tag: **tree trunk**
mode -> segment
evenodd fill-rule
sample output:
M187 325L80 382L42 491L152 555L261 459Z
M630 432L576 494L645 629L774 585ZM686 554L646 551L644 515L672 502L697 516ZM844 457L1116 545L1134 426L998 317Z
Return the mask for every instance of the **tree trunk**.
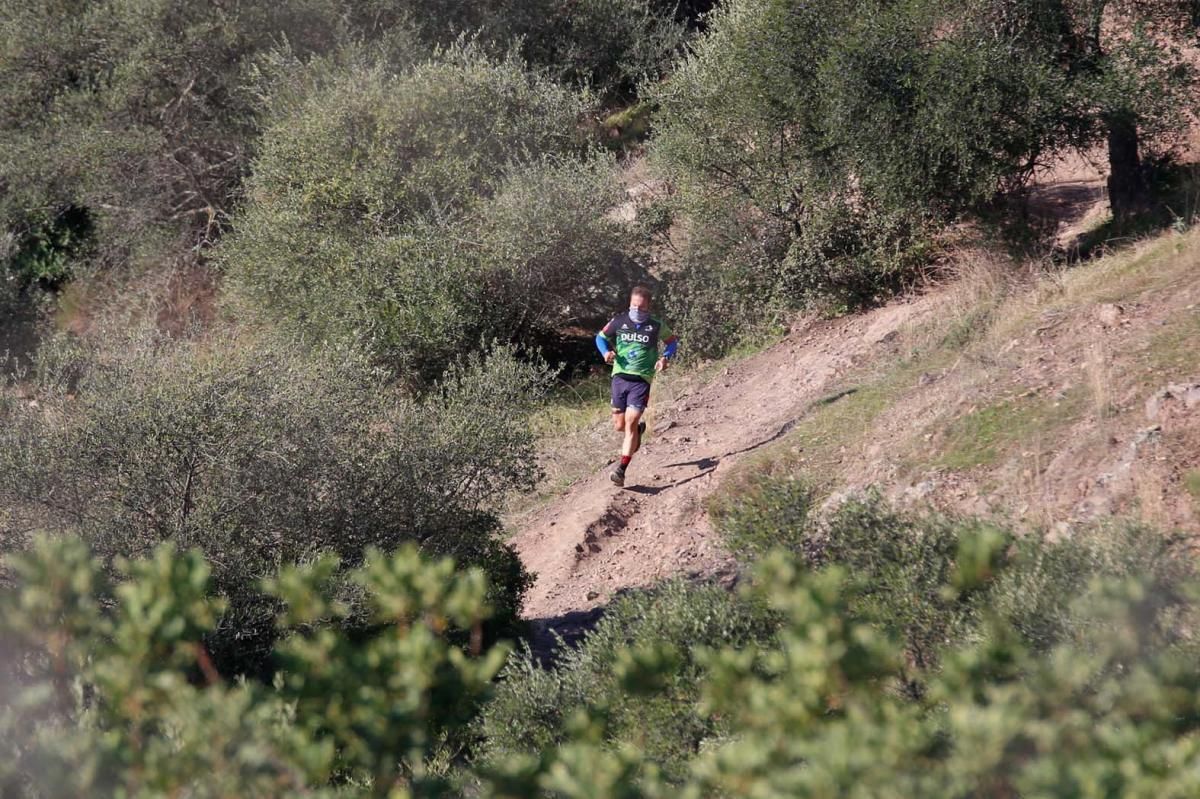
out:
M1139 141L1136 116L1128 113L1110 115L1107 120L1110 173L1107 185L1113 216L1118 220L1129 218L1145 208L1148 190L1139 152Z

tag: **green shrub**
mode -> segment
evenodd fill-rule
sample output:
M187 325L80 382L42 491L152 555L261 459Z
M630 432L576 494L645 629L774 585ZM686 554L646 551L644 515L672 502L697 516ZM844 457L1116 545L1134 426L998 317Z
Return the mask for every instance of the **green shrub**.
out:
M763 478L752 476L739 482L735 490L723 492L720 503L710 502L709 511L720 532L722 541L731 552L743 560L752 560L774 549L784 549L798 553L806 551L815 552L812 541L814 492L802 481L792 478Z
M1023 186L1038 165L1059 149L1109 139L1116 197L1145 192L1147 180L1139 154L1139 135L1182 129L1177 113L1195 103L1194 72L1175 46L1181 9L1104 2L1078 15L1066 4L990 2L881 2L733 0L710 14L707 31L668 79L646 90L657 111L651 156L678 190L677 203L687 223L683 270L675 277L679 296L704 300L726 291L742 295L723 304L740 308L751 326L784 309L814 305L840 310L876 303L913 279L931 259L936 231L966 215L992 220L997 200ZM1105 8L1127 17L1132 34L1125 38L1102 30Z
M102 352L82 352L73 348L40 357L42 379L36 402L8 401L0 434L0 505L7 510L3 533L4 549L19 547L21 531L37 528L78 532L105 562L143 555L165 540L202 550L212 565L214 584L232 604L213 641L214 655L230 670L252 669L269 650L274 605L263 597L257 581L324 551L336 552L348 566L357 565L368 545L390 550L407 541L418 542L424 551L481 567L493 577L491 598L500 625L514 623L529 579L502 537L494 510L507 490L531 487L537 475L530 439L517 414L495 415L495 407L518 408L545 388L546 372L517 361L510 350L499 349L486 359L477 355L452 368L423 402L401 394L351 350L310 354L290 341L167 343L134 339Z
M1090 635L1076 599L1096 580L1138 578L1150 590L1168 601L1180 600L1179 592L1194 572L1182 557L1178 542L1160 532L1127 523L1081 529L1062 541L1051 541L1038 532L1019 536L1008 529L973 519L892 513L875 501L847 504L819 534L820 560L843 565L866 583L855 603L857 613L882 625L907 643L909 656L924 668L939 663L939 651L948 645L969 641L978 635L981 622L998 617L1020 635L1023 645L1038 653L1063 643L1081 641ZM968 591L943 592L939 586L954 584L965 556L981 545L991 553L986 582Z
M940 649L969 635L979 622L979 606L987 599L943 592L943 588L952 582L961 548L977 537L998 533L1007 542L1008 534L973 521L926 515L906 515L892 510L877 497L846 502L825 520L812 514L813 492L794 478L766 477L751 481L712 512L723 539L738 557L753 560L774 549L786 549L813 568L829 565L840 567L861 586L848 601L856 618L868 621L905 645L907 655L917 674L935 667Z
M709 31L669 79L649 92L659 109L650 156L677 187L680 210L688 221L687 268L675 281L680 294L718 298L742 311L736 318L759 323L771 313L816 301L845 306L862 305L893 287L913 261L906 253L921 242L920 209L884 207L848 176L841 150L831 144L820 66L837 44L854 12L841 3L795 4L746 0L721 5L710 17ZM680 289L679 282L699 287Z
M1031 654L1001 623L990 627L980 644L956 647L943 675L934 679L927 703L907 704L891 692L900 662L886 640L856 620L850 606L856 590L839 582L839 571L807 577L778 561L765 564L760 584L788 617L779 650L745 658L724 651L705 661L710 670L705 696L709 710L730 714L741 735L701 756L692 768L701 795L726 792L743 796L835 795L840 794L925 796L984 795L1131 795L1154 790L1181 797L1194 789L1195 777L1166 765L1195 761L1198 753L1192 690L1198 674L1182 654L1140 625L1157 615L1136 575L1124 582L1096 585L1075 602L1094 623L1097 634L1079 648L1065 642L1044 658ZM986 572L963 576L973 583L987 578ZM1144 716L1139 709L1149 706L1157 710Z
M771 332L790 304L779 293L779 266L786 251L786 239L778 226L766 226L755 235L753 231L733 232L726 222L697 224L698 230L683 251L680 266L669 275L663 300L666 314L678 334L687 341L686 357L720 357L740 344L754 341Z
M539 3L516 2L510 8L520 8L526 18L508 28L512 35L524 37L522 50L532 62L547 65L562 81L589 84L608 96L631 93L639 83L656 79L668 69L671 60L682 49L686 39L685 27L657 0L584 0L568 5L544 1Z
M623 227L603 216L619 196L607 158L585 156L576 129L582 98L535 74L514 58L492 61L470 46L459 46L398 76L379 70L349 72L293 104L267 131L237 230L221 249L232 289L260 312L318 340L362 342L408 381L434 379L454 356L493 336L509 341L576 321L611 291L615 280L636 278Z
M595 86L605 97L629 94L639 80L658 77L685 41L686 23L676 19L673 4L647 0L585 0L571 3L494 0L469 3L422 0L245 0L232 8L167 0L32 3L4 0L0 10L0 178L0 230L29 240L43 233L46 209L85 208L96 224L92 256L102 264L115 264L137 255L151 260L168 251L208 247L223 233L244 194L242 182L257 151L269 97L312 63L377 63L386 71L401 69L466 34L497 56L513 49L558 80Z
M736 555L749 561L774 548L784 548L814 567L832 564L846 569L850 578L861 583L850 602L853 612L902 642L915 675L937 668L943 649L976 639L985 620L999 617L1019 634L1024 645L1039 653L1065 641L1086 637L1075 601L1094 579L1123 579L1135 575L1163 597L1174 597L1193 572L1181 556L1177 541L1151 529L1125 524L1082 529L1058 542L1036 533L1021 535L992 523L973 519L894 511L876 496L847 502L825 520L811 516L813 494L803 483L791 478L769 477L751 480L711 511L723 539ZM988 577L981 585L961 586L958 576L966 565Z
M250 0L228 7L164 0L104 0L100 2L23 3L6 1L0 5L0 139L0 228L30 242L47 234L45 209L83 208L95 225L88 256L103 264L119 264L132 255L207 246L225 229L258 138L262 100L251 77L281 52L302 63L358 41L412 58L415 42L399 8L357 14L357 4L335 0Z
M913 667L894 640L858 610L870 585L839 566L814 570L781 552L763 557L736 597L717 589L669 585L657 596L630 597L556 675L513 664L480 725L468 722L502 663L502 649L475 660L441 637L446 628L475 629L487 613L483 573L455 574L450 562L429 563L409 549L392 556L370 553L349 577L357 592L348 603L337 588L337 561L326 556L303 568L286 568L266 589L287 608L279 621L296 631L277 647L284 669L273 689L254 682L224 683L212 670L201 638L220 614L203 556L160 547L148 559L124 566L126 577L111 601L98 565L78 541L39 539L27 554L9 560L20 586L1 589L0 785L15 796L117 794L450 796L449 769L470 728L484 731L483 757L462 774L458 791L483 797L708 796L1192 796L1200 787L1200 680L1193 637L1197 583L1186 569L1160 580L1140 568L1162 571L1165 557L1131 540L1097 548L1093 563L1127 573L1118 579L1087 575L1069 607L1079 632L1044 648L1030 645L1000 614L988 614L972 641L949 645L921 696L903 690ZM979 595L1020 564L1006 537L979 527L960 539L956 561L938 590L946 598ZM368 623L349 637L328 621L345 621L351 613Z
M918 673L936 667L941 649L968 639L981 620L981 610L988 603L988 585L973 586L978 590L947 592L944 587L954 585L961 555L982 544L1002 556L1012 533L977 520L947 518L934 515L905 515L890 510L878 498L846 503L817 534L815 562L837 564L862 586L850 601L856 617L872 622L905 645L908 658Z
M613 298L626 295L635 283L649 281L636 231L612 220L607 213L625 198L614 176L614 161L597 154L583 163L567 159L546 159L512 172L498 188L496 194L478 210L482 291L475 301L477 317L486 318L488 331L506 340L555 333L569 326L596 327L611 316Z
M412 0L413 16L427 40L446 44L450 38L464 32L474 35L479 42L501 52L516 45L522 57L563 83L590 86L609 99L630 94L640 81L658 78L686 42L687 22L676 14L677 5L661 0L580 0L567 4L550 0L478 0L468 3L446 3L435 0Z
M528 659L513 659L503 672L494 697L483 710L478 726L483 742L481 761L493 767L516 755L530 755L569 741L573 719L589 710L600 709L606 717L606 746L634 746L658 763L671 779L681 778L700 744L724 729L719 720L696 713L701 670L694 654L704 647L739 647L771 641L778 620L760 604L744 601L720 586L691 585L677 579L651 591L625 596L612 605L578 649L566 649L553 669L543 670ZM628 695L619 665L629 652L647 651L663 646L677 653L673 668L651 695Z
M774 291L783 305L794 307L799 299L822 305L832 312L852 311L881 303L909 284L931 255L933 226L920 213L909 210L898 211L862 198L849 198L829 195L821 204L814 204L807 219L796 227L783 260L776 269Z
M64 209L30 233L15 247L12 254L3 259L6 273L21 287L37 284L49 288L57 287L71 277L72 261L81 257L87 245L92 229L92 223L87 210L72 206Z
M702 668L700 701L693 712L720 720L726 734L703 741L680 782L667 782L658 762L641 747L611 744L608 708L602 706L575 718L569 741L536 757L515 757L483 771L485 795L515 797L541 792L574 797L600 787L609 795L780 797L805 796L1188 796L1199 787L1193 767L1200 759L1196 689L1200 679L1185 631L1195 621L1194 580L1184 579L1165 595L1135 565L1121 580L1090 579L1070 604L1088 633L1083 639L1059 641L1046 653L1029 647L1003 619L989 617L973 641L950 645L940 671L927 673L928 690L922 697L904 690L911 667L888 635L859 614L860 592L871 587L838 566L814 572L777 553L760 561L743 596L766 604L784 619L776 638L762 646L702 648L693 655ZM981 531L960 552L959 562L938 590L948 598L990 585L1005 568L1004 538ZM615 660L626 692L644 703L677 666L679 653L666 643L632 648Z
M987 2L956 6L933 1L901 5L873 2L851 14L824 57L817 80L824 91L824 126L845 167L859 180L864 194L893 215L909 207L924 209L939 219L952 219L1028 178L1038 157L1068 140L1067 86L1045 43L1025 30L1004 31L1006 24L1018 28L1029 20L996 19L988 12L1005 13Z
M999 573L987 600L989 611L1004 618L1033 651L1045 651L1062 642L1084 642L1093 634L1086 609L1080 607L1077 599L1095 580L1118 580L1136 576L1153 595L1172 603L1182 602L1180 591L1194 576L1194 570L1183 552L1184 541L1147 527L1126 522L1113 522L1100 526L1077 530L1070 536L1052 543L1039 536L1024 537L1015 543L1011 566ZM1157 631L1165 636L1170 630Z
M283 604L280 624L303 629L279 643L279 660L287 670L273 689L253 682L223 682L213 670L201 639L221 615L205 556L160 545L147 558L122 565L124 579L110 603L98 566L78 539L39 539L29 553L11 560L22 588L0 592L0 629L5 639L5 695L0 697L0 784L13 796L114 795L275 796L316 791L329 796L446 795L442 749L449 733L461 729L506 657L502 646L477 659L446 643L446 628L472 629L487 617L486 580L479 570L455 573L452 562L423 560L411 546L390 557L373 550L347 578L357 587L369 632L350 637L334 631L349 609L329 595L328 584L337 570L336 558L325 557L303 568L286 568L266 589Z

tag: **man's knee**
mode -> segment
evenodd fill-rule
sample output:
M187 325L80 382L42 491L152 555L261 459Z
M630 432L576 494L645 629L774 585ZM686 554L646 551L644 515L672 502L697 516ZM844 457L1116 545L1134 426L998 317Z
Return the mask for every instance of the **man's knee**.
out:
M622 412L613 412L612 417L614 430L621 432L625 430L625 414Z

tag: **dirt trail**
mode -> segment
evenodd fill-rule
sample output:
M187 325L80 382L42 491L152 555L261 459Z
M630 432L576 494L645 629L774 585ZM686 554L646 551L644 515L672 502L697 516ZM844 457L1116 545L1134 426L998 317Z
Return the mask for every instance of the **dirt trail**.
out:
M611 485L604 463L619 451L619 434L612 432L610 450L596 453L597 470L524 519L513 543L537 581L526 601L524 616L559 630L589 616L588 611L607 602L620 589L646 586L675 574L710 576L729 569L732 563L712 534L703 503L733 462L784 436L814 403L839 388L843 375L870 355L878 344L925 307L921 300L887 307L859 317L813 323L763 352L729 367L705 384L686 388L672 384L655 388L649 434L631 466L624 490Z
M570 641L581 636L620 590L648 586L673 575L708 577L732 572L733 560L722 549L706 516L705 501L737 462L783 436L827 398L896 358L906 334L956 311L955 287L946 286L922 296L904 299L860 316L808 323L771 348L739 362L708 379L671 376L654 389L649 432L631 466L624 490L611 485L606 464L619 450L619 435L611 431L595 449L595 470L541 507L522 514L513 543L536 581L525 603L524 616L533 622L535 650L552 647L550 629ZM866 484L888 485L895 469L886 450L919 434L925 442L936 439L944 410L967 415L975 409L964 399L997 402L1004 386L1015 396L1027 396L1054 382L1044 371L1061 372L1063 390L1081 368L1078 353L1085 343L1096 349L1095 307L1076 307L1079 332L1044 338L1042 328L1015 334L1025 343L987 367L962 366L951 380L922 374L919 391L879 421L862 420L879 443L863 452L850 453L838 481L847 490ZM1030 210L1053 225L1051 239L1063 250L1107 213L1103 178L1093 157L1066 157L1029 187ZM971 474L916 476L917 483L889 485L900 499L930 500L953 511L978 512L984 500L1011 500L1020 509L1028 498L1019 497L1021 480L1004 471L1019 468L1005 461ZM1090 483L1110 478L1103 456L1089 459L1065 444L1057 468L1062 480ZM1149 296L1133 297L1119 326L1145 338L1167 322L1165 308L1152 319L1134 311L1140 301L1157 308L1161 303ZM1112 433L1102 443L1115 441L1119 421L1136 439L1140 410L1113 418L1076 420L1081 430L1103 427ZM653 190L635 164L630 173L630 214L636 215L639 193ZM1093 382L1108 382L1108 357L1100 352ZM983 488L993 477L1012 490L989 498ZM1189 293L1175 291L1172 304L1191 309ZM1093 445L1081 435L1069 438L1081 447ZM1148 388L1129 385L1131 397ZM1030 364L1023 363L1020 352L1029 351ZM1141 398L1124 404L1140 408Z

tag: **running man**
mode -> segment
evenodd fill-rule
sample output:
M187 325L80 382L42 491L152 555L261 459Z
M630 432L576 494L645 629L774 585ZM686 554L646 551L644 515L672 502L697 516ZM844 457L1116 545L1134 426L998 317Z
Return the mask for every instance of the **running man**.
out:
M610 321L596 336L596 344L606 363L613 364L611 392L614 430L624 433L620 462L609 476L617 486L624 486L625 473L633 455L638 451L645 428L642 417L648 405L651 385L655 372L664 370L676 351L678 340L659 319L650 315L651 291L643 285L632 289L629 310ZM660 358L659 351L660 341L665 346Z

